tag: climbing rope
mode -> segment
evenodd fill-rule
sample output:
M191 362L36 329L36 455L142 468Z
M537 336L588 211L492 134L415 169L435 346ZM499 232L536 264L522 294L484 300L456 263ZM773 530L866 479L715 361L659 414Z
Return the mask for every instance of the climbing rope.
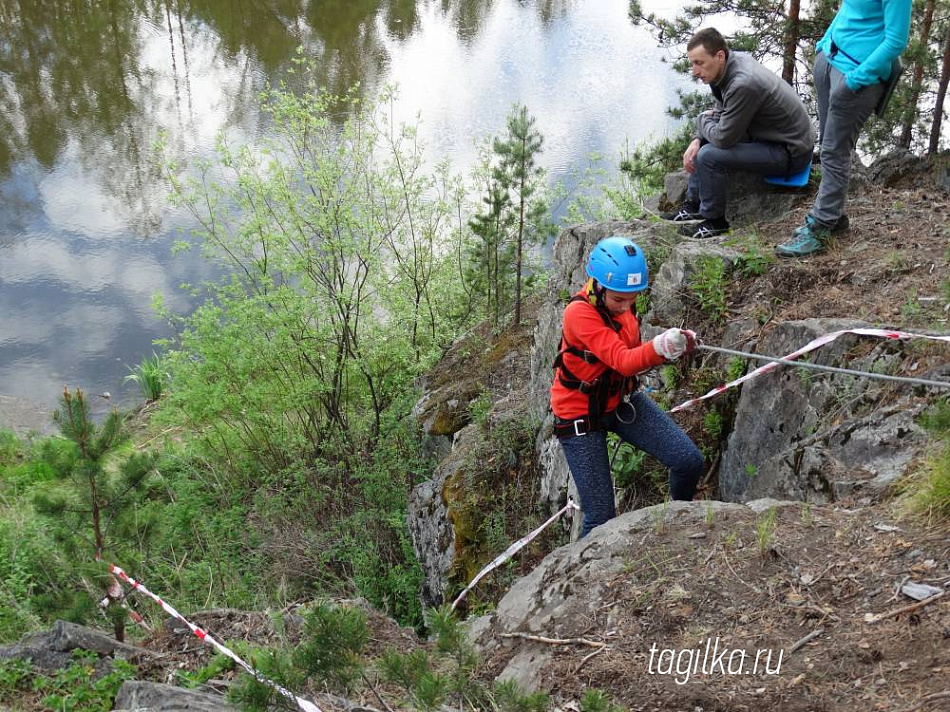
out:
M779 364L815 370L861 377L872 379L883 380L931 387L950 388L950 382L908 377L896 376L838 367L827 366L805 361L793 361L787 359L701 344L696 347L702 350L736 356L756 359Z

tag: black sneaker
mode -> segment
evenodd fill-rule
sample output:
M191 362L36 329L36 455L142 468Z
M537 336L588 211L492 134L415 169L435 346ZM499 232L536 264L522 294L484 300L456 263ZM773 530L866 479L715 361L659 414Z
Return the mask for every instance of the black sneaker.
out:
M680 223L700 222L704 219L699 213L699 204L688 202L682 203L671 211L663 213L659 216L662 220Z
M685 225L678 230L679 234L694 239L702 239L714 237L730 232L730 224L723 218L717 219L706 219L699 223L694 225Z

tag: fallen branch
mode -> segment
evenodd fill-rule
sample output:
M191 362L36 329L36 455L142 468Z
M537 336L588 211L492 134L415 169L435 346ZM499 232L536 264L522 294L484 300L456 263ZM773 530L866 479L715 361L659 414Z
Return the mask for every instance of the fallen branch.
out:
M499 635L504 638L520 638L536 642L553 645L569 645L573 644L584 645L591 647L602 648L606 646L605 642L593 641L583 638L571 638L565 639L551 638L529 634L521 632L503 633Z
M595 656L606 650L606 647L604 646L592 652L585 656L575 668L572 674L576 675L586 662Z
M899 711L900 712L915 712L922 709L932 701L942 699L950 699L950 690L946 691L938 692L926 695L920 699L917 703L910 707Z
M803 637L793 644L789 651L789 657L809 642L820 635L824 632L824 628L818 628Z
M378 690L376 685L370 681L365 672L361 672L361 676L364 681L371 689L375 696L383 706L387 712L395 712L383 698Z
M866 619L866 622L873 624L885 619L895 617L905 613L913 612L945 596L945 591L913 604L896 609L888 613L884 613L871 616Z

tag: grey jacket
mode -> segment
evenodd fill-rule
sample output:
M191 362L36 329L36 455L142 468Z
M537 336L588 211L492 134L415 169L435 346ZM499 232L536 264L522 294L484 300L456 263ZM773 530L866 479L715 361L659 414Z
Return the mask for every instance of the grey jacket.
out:
M698 118L695 136L708 142L719 148L728 148L740 142L767 141L786 145L792 157L796 158L813 152L815 140L813 125L801 100L792 87L747 53L730 51L723 76L718 83L710 85L716 100L712 114L703 113Z

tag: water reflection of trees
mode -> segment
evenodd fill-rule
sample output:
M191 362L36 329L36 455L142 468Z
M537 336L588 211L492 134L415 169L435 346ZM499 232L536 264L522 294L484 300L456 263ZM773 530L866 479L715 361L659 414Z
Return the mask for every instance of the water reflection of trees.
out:
M194 65L197 43L210 44L215 58L238 81L228 88L226 125L254 129L258 93L265 80L286 79L292 86L297 77L287 71L300 46L315 62L317 81L338 95L359 82L364 91L373 92L387 72L386 42L407 40L420 26L420 3L416 0L69 0L0 0L0 175L8 175L14 163L33 159L50 170L72 142L78 147L85 168L96 170L107 193L120 199L144 221L152 211L145 202L157 177L147 159L160 122L178 120L179 126L168 126L176 140L187 142L188 124L193 112L192 79L209 68ZM461 41L473 42L490 12L495 0L439 0L434 7L449 19ZM143 57L149 33L164 32L168 37L168 77L155 70L155 58ZM534 6L545 23L566 11L572 0L536 0ZM162 81L173 81L174 96L168 97Z
M154 94L154 79L141 71L139 59L141 49L135 18L144 8L141 2L78 0L68 3L51 0L0 0L0 99L4 125L0 135L0 169L6 176L15 162L31 159L50 170L72 143L76 146L84 169L109 168L99 171L105 193L119 197L130 206L142 206L150 179L142 159L143 149L141 97Z

